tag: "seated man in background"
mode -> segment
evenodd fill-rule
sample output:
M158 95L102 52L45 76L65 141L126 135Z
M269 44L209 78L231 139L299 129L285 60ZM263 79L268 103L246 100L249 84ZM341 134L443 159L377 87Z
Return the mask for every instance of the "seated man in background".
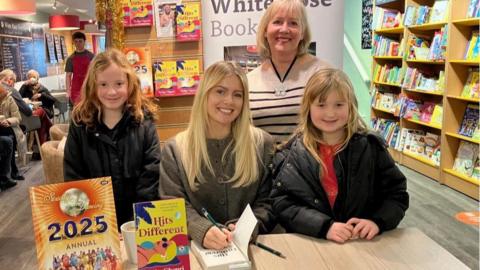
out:
M14 87L14 85L16 81L16 74L10 69L4 69L4 70L0 72L0 82L6 86L6 90L11 93L12 97L17 105L19 110L25 115L27 116L31 116L33 112L29 105L24 101L20 94Z
M40 101L41 103L40 107L34 109L32 114L39 116L41 120L41 127L39 130L39 139L41 144L48 140L49 130L52 125L50 119L54 117L54 109L53 107L56 100L49 92L48 89L39 82L39 73L35 70L29 70L27 73L27 79L20 89L20 94L23 98L27 98L32 101ZM44 117L45 113L48 117Z

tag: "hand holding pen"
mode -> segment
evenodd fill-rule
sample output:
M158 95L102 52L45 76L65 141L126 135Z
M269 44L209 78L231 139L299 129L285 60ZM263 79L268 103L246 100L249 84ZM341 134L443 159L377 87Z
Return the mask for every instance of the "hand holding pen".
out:
M215 221L211 215L207 211L205 208L202 208L202 214L214 225L209 229L205 235L202 243L205 248L211 249L215 249L220 250L228 247L233 239L233 235L231 231L230 231L223 225Z

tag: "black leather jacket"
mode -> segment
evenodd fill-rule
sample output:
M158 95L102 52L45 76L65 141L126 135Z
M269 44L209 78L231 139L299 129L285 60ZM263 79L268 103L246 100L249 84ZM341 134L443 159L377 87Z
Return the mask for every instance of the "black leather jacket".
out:
M346 148L334 157L334 165L338 182L338 194L333 209L331 208L319 178L320 167L318 163L305 147L302 140L302 135L292 140L290 147L276 154L275 161L277 165L271 196L273 200L273 209L282 224L288 232L296 232L324 239L333 221L346 222L353 217L369 219L375 222L379 226L380 232L395 228L404 216L409 204L409 198L406 188L406 178L398 168L389 154L382 139L373 134L354 134Z
M90 129L83 125L70 124L69 131L64 153L64 177L66 181L85 179L107 176L111 176L113 186L118 226L127 221L133 220L133 212L132 203L158 199L160 149L160 145L153 120L148 117L141 123L137 123L128 111L112 131L102 124L98 124L95 129Z

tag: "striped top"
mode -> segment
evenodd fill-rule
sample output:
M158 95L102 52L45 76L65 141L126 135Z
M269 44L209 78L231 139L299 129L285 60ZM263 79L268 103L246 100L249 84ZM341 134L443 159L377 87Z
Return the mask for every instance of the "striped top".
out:
M263 64L247 74L250 92L250 107L254 125L266 131L272 135L276 144L287 140L295 130L299 121L298 117L300 105L303 95L305 86L309 78L317 71L322 68L331 66L311 55L307 54L297 59L286 79L283 83L286 90L286 94L282 96L277 96L274 89L281 84L270 62L265 60Z

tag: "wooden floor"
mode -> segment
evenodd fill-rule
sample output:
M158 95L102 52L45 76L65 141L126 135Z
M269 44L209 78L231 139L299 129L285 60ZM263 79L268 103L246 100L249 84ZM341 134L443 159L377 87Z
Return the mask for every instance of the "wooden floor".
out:
M479 228L471 225L466 225L455 220L454 216L457 212L466 211L479 211L479 206L478 202L406 168L401 167L408 179L408 189L411 197L409 211L399 227L417 227L426 234L471 268L479 270ZM16 187L0 194L0 269L31 270L31 265L35 265L36 255L31 218L31 212L28 194L28 187L43 184L43 169L39 161L29 163L29 168L24 168L26 181L19 181Z

